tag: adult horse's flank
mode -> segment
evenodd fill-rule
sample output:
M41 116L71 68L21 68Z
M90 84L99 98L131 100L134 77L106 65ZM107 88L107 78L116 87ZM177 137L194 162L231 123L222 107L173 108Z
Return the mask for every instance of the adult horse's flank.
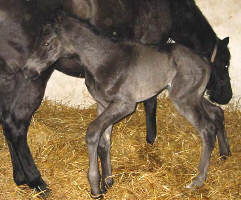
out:
M98 117L89 124L86 135L86 141L88 146L89 160L89 170L88 177L91 188L91 192L94 198L102 197L102 192L113 184L110 156L111 135L113 124L134 112L137 103L145 100L157 95L165 89L169 90L169 95L177 110L196 128L200 135L203 143L203 149L199 169L199 173L187 187L190 188L202 186L206 180L210 157L217 137L218 135L221 154L225 156L230 155L230 152L223 123L224 118L222 109L206 100L203 96L211 74L211 68L209 62L182 45L176 44L166 45L160 50L135 43L126 42L114 43L99 33L94 27L87 23L72 18L66 17L59 26L52 27L48 27L28 60L25 66L26 71L35 69L36 68L41 71L48 69L49 64L53 64L60 58L65 58L73 54L78 55L85 72L85 82L89 91L98 104ZM98 156L100 157L102 168L102 177L100 174L98 163ZM100 182L102 186L100 189Z

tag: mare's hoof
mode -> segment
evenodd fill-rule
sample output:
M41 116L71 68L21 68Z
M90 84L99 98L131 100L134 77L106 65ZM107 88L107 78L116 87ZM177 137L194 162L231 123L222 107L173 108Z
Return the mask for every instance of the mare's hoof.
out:
M185 186L185 188L190 189L195 188L199 188L203 186L205 181L203 178L197 176L197 177L194 178L191 183Z
M157 136L156 138L156 133L154 134L147 134L146 138L146 142L151 145L153 145L156 140Z
M47 185L42 179L42 177L35 186L30 186L30 188L34 189L34 190L36 193L36 195L38 198L45 199L50 196L51 192L50 188Z
M114 179L110 177L108 177L102 182L102 186L101 190L103 193L107 193L107 190L111 188L112 187L114 183Z
M102 194L93 194L91 191L91 198L96 199L103 199L104 195Z
M157 138L146 138L147 143L151 145L153 145L156 139Z
M51 190L47 187L44 188L46 189L41 188L41 186L39 186L33 189L37 192L35 193L37 193L36 196L41 199L46 199L50 196L51 192Z

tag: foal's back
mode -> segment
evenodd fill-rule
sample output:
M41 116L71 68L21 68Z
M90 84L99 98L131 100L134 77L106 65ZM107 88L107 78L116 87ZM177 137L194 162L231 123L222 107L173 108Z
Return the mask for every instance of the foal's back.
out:
M183 90L179 95L184 95L195 91L195 95L199 96L203 95L205 89L210 75L210 66L208 62L204 59L191 50L187 48L182 45L176 44L169 44L161 50L156 49L137 44L133 44L132 48L136 55L131 57L130 65L126 74L127 78L123 88L126 87L130 89L132 94L134 95L137 102L143 101L149 98L158 94L165 89L173 90L174 87L176 91L177 90Z
M186 93L192 87L196 87L197 91L198 89L201 96L206 86L205 84L201 87L203 80L203 76L208 73L209 66L207 62L189 49L179 44L168 44L160 50L135 43L125 42L115 43L100 33L95 31L94 27L86 23L80 22L74 19L69 19L63 24L64 34L73 46L80 58L82 63L86 66L86 71L91 74L93 80L99 85L99 89L104 91L108 88L111 93L126 92L132 95L136 102L139 102L149 98L159 93L164 89L172 85L176 75L183 77L183 84L187 84L186 88ZM190 87L187 85L190 83Z

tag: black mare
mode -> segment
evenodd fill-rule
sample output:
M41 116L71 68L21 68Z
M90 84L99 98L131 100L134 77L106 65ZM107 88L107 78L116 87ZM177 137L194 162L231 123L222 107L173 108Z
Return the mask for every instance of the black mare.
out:
M143 43L153 44L157 46L171 36L177 41L194 49L201 53L206 52L207 57L210 58L216 43L214 39L216 35L211 28L195 4L194 0L187 0L183 1L175 0L146 1L140 0L122 0L116 1L110 0L106 0L104 5L101 0L94 1L78 0L70 0L66 1L60 0L21 0L17 1L13 0L0 0L0 92L1 96L0 105L0 117L4 134L8 142L13 166L13 175L15 183L19 185L26 183L31 187L39 190L43 190L47 187L35 165L28 147L27 140L27 132L31 117L34 112L38 107L42 99L47 81L51 74L52 70L49 70L42 74L38 80L25 80L21 71L18 71L26 61L29 55L42 31L42 25L48 23L53 23L56 14L55 10L64 9L69 14L82 19L86 19L115 40L120 40L124 38L132 40L137 40ZM210 97L216 97L220 103L227 103L231 96L231 92L219 92L216 96L214 91L227 91L228 87L224 88L225 80L220 85L218 79L227 80L228 72L227 68L222 72L225 66L229 64L229 52L227 48L228 39L222 40L217 39L218 44L213 66L213 74L208 88L210 92ZM63 58L54 65L59 70L70 75L78 77L83 71L76 55L69 55L68 58ZM155 117L156 103L155 97L146 102L145 106L147 113L147 139L150 144L154 142L156 135ZM202 33L199 37L197 33L199 29L196 24L202 27ZM180 20L181 24L174 24ZM194 14L197 19L193 18ZM181 35L179 39L178 34Z
M194 126L199 133L202 140L203 146L201 160L199 166L199 173L186 188L192 188L202 186L207 177L209 162L216 139L217 135L220 143L220 150L224 156L230 155L230 152L224 127L224 117L222 109L206 100L203 96L211 74L211 68L208 60L201 57L182 45L176 44L168 44L159 49L131 42L122 42L116 43L101 34L96 28L85 22L67 17L60 24L54 27L50 27L42 36L29 59L27 61L25 67L26 72L36 70L40 72L48 70L50 64L54 63L60 58L64 58L71 54L78 55L84 70L85 76L85 83L90 93L97 103L98 107L98 117L89 124L86 135L86 141L88 146L89 160L89 168L88 177L93 198L102 198L102 194L107 189L113 185L110 154L111 136L113 125L122 119L135 111L136 104L157 95L166 89L177 110ZM102 170L101 176L98 163L98 157L100 158Z
M206 57L212 64L212 74L207 88L207 92L210 100L219 104L227 104L232 97L232 90L228 71L230 59L230 53L228 48L229 38L219 39L214 31L196 4L194 0L151 0L147 1L143 0L121 0L117 1L109 0L105 0L105 4L100 0L93 1L91 0L72 0L64 2L64 10L70 15L77 18L85 19L97 27L111 37L117 40L127 39L149 45L159 46L165 43L169 38L192 49L202 56ZM147 142L154 143L156 136L156 96L144 102L146 112L147 126Z

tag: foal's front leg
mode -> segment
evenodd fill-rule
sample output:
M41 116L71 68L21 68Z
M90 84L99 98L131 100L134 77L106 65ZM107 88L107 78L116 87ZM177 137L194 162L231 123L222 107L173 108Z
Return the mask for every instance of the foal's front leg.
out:
M109 188L113 186L114 181L112 177L111 158L110 152L111 146L111 137L112 129L113 125L110 125L105 131L102 135L99 142L98 149L98 155L100 158L102 170L101 185L101 191L104 193L106 193Z
M136 105L135 101L134 103L130 101L124 101L118 100L120 101L113 102L103 111L101 115L100 115L89 125L86 136L86 141L88 146L89 160L89 169L88 176L91 189L91 193L93 198L100 198L102 197L102 193L100 189L100 171L99 173L97 150L100 140L100 138L102 134L108 127L117 122L129 114L131 114L134 110Z
M104 132L101 137L99 142L98 149L98 155L100 158L102 170L101 189L103 193L106 193L108 188L110 188L113 184L114 182L112 177L111 160L110 150L111 148L111 137L113 125L110 125ZM104 111L104 107L102 105L98 104L98 116Z

